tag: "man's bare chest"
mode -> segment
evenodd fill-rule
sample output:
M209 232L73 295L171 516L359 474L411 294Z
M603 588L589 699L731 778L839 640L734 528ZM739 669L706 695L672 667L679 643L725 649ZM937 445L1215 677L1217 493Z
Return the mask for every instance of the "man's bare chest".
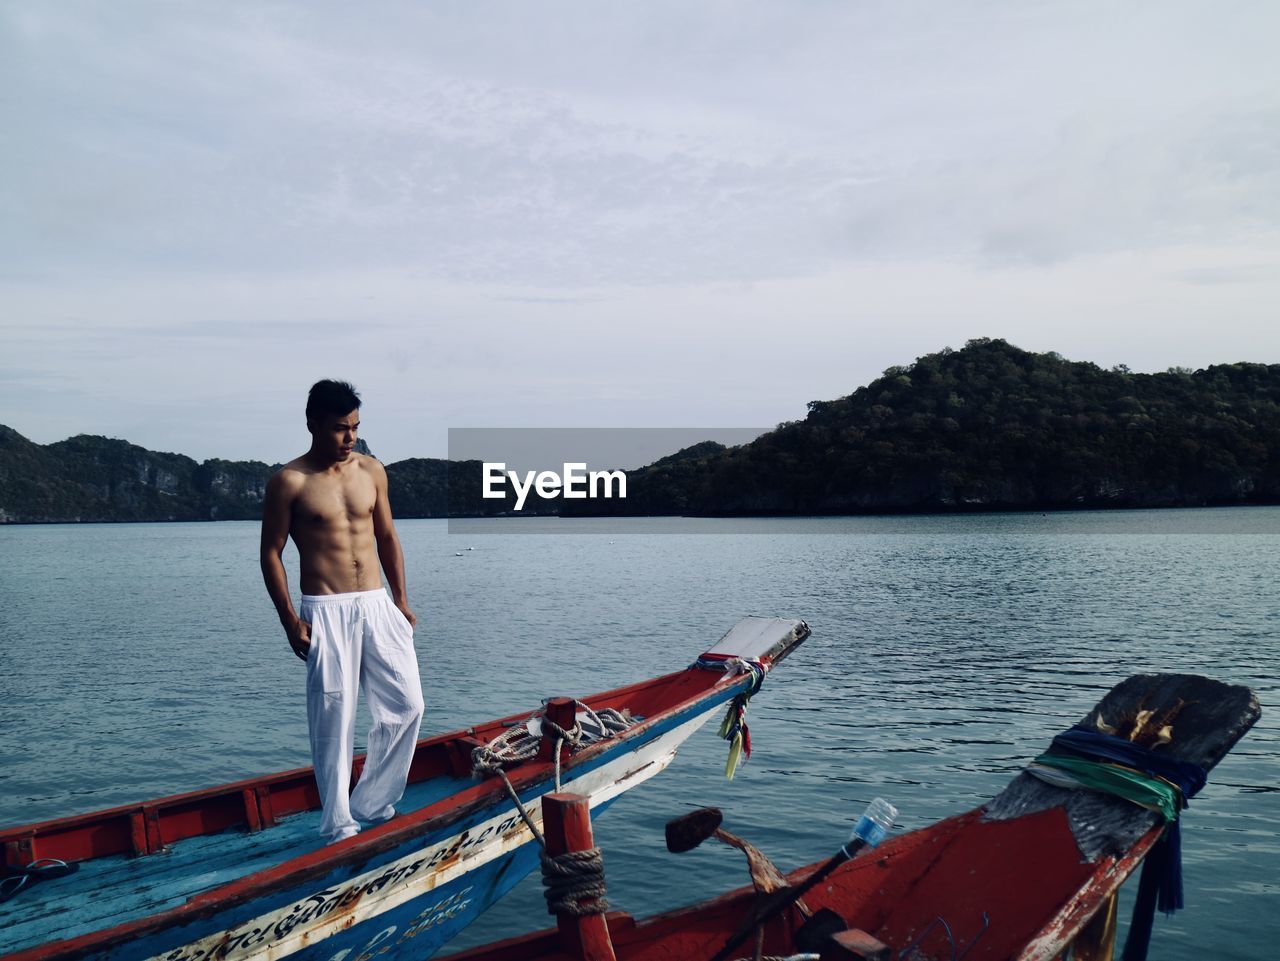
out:
M294 524L304 528L317 529L333 526L342 526L369 520L372 516L376 501L376 489L370 479L357 477L340 482L334 481L315 481L308 483L295 501L293 515Z

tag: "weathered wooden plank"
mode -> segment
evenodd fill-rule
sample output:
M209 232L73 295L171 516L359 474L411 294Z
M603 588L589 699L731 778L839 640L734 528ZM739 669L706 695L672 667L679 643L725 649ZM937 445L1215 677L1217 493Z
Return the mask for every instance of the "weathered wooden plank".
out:
M1084 861L1105 865L1105 859L1116 858L1116 865L1098 876L1030 941L1020 958L1041 960L1054 957L1069 944L1135 867L1154 839L1161 815L1117 797L1095 791L1058 788L1024 772L984 808L984 820L1007 820L1055 806L1066 810L1074 839ZM1083 729L1128 735L1146 711L1146 727L1153 733L1167 725L1168 741L1153 749L1172 758L1212 769L1261 716L1258 698L1247 688L1193 675L1134 675L1116 686L1076 726Z
M505 798L495 784L447 776L435 782L444 789L433 796L397 805L406 817L325 850L312 830L319 803L311 771L304 768L131 805L0 831L7 859L22 855L25 841L32 857L56 856L83 863L82 872L51 889L52 878L10 903L21 911L0 911L7 942L0 951L25 960L92 957L117 959L166 952L186 938L223 950L232 925L239 950L253 947L269 928L280 942L272 951L289 953L315 939L333 938L340 948L356 948L385 912L437 911L439 904L416 904L447 876L449 884L460 883L470 870L463 849L494 831L501 844L523 844L506 829ZM591 787L593 803L608 804L616 795L666 767L678 745L748 681L693 667L585 699L595 707L625 708L636 721L624 734L582 747L564 762L566 778ZM419 778L450 770L449 742L463 736L485 741L524 717L514 716L419 743L412 771ZM527 797L544 789L550 765L533 762L511 772L512 786ZM469 921L506 887L477 880L466 915L449 915L454 928ZM472 860L502 872L514 863L508 849L484 843ZM337 883L341 911L334 915L312 912L314 898ZM802 621L790 624L780 657L809 633ZM430 862L423 860L420 845L429 837L439 840ZM484 832L470 839L463 825L484 824ZM18 926L33 937L12 943ZM92 920L87 905L109 913ZM399 859L386 879L386 858ZM296 895L296 902L276 905Z
M541 803L547 855L554 858L569 853L589 851L594 847L589 797L569 793L553 793L544 796ZM617 961L603 913L576 916L565 913L557 915L557 924L562 945L570 956L581 961ZM591 904L598 903L592 898Z
M16 899L0 904L0 927L5 929L5 947L39 943L52 937L70 937L174 907L200 893L323 846L317 832L320 813L316 811L290 816L267 830L251 832L233 830L214 835L187 838L172 845L166 851L144 857L114 856L83 862L77 874L33 886ZM471 779L444 777L409 785L399 808L405 812L419 810L453 794ZM139 810L139 819L145 831L145 818Z
M1076 726L1089 730L1099 730L1099 724L1116 728L1142 711L1152 711L1155 718L1171 714L1171 742L1158 750L1174 758L1210 769L1220 761L1257 720L1262 710L1255 695L1247 688L1193 675L1135 675L1117 685ZM1102 855L1121 855L1157 822L1159 815L1122 800L1092 791L1070 790L1050 785L1024 771L985 807L986 819L1003 820L1058 806L1065 808L1083 857L1092 862Z

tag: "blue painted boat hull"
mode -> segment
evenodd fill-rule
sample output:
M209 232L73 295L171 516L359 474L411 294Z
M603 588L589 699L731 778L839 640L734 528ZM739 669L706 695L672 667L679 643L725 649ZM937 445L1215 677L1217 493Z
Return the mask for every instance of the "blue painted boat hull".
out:
M451 825L396 847L357 867L346 867L298 887L110 949L80 956L95 961L232 961L286 957L300 961L355 961L382 956L429 958L539 865L539 848L507 797L503 801ZM562 788L591 798L594 817L624 792L667 767L680 743L719 712L739 688L729 685L653 726L641 742L623 741L570 773ZM536 823L542 815L536 798L555 787L547 781L521 792L521 798Z
M312 822L320 813L309 768L131 806L0 831L8 865L51 856L84 862L77 876L35 885L32 893L0 907L0 961L275 961L282 958L366 961L376 957L430 957L538 865L538 850L531 831L497 781L475 782L466 776L474 751L524 719L518 716L419 743L418 758L425 765L409 786L403 816L326 847L320 845ZM747 617L687 670L599 695L589 701L641 716L626 729L582 746L564 761L563 789L587 797L594 817L625 792L665 769L682 743L735 697L754 691L767 670L810 634L804 621ZM534 760L518 764L509 774L532 821L541 821L540 796L556 789L550 762Z

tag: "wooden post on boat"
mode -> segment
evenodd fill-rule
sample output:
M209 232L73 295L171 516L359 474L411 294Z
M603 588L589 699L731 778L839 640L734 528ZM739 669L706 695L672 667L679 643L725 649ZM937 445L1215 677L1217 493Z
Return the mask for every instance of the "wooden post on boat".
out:
M576 703L574 699L563 697L555 697L547 701L544 712L545 717L566 731L572 730L576 722ZM554 760L556 741L555 737L544 731L543 737L539 749L539 759L546 761ZM562 744L562 759L569 746Z
M568 793L553 793L542 796L543 827L547 856L554 857L571 852L587 851L594 847L588 798ZM578 961L616 961L604 913L581 915L556 914L561 945L565 953Z

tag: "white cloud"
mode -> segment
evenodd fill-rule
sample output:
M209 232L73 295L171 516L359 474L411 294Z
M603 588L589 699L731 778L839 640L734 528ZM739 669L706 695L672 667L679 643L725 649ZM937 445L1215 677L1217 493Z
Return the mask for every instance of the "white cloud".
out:
M0 315L9 348L0 366L0 420L48 440L79 430L111 431L154 446L269 459L293 415L228 428L206 412L220 404L286 408L313 377L339 373L385 389L403 415L392 435L398 456L442 450L444 424L471 423L767 423L798 415L805 400L844 393L889 364L981 334L1137 369L1235 359L1275 360L1280 335L1259 320L1280 250L1280 75L1270 48L1280 11L1269 5L815 3L390 4L373 11L341 4L10 4L0 10L0 276Z

